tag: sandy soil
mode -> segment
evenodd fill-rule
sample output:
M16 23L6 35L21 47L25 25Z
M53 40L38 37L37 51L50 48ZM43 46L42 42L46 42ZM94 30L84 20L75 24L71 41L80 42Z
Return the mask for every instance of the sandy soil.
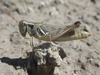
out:
M28 72L26 68L28 55L27 54L32 51L29 43L29 37L27 34L26 38L23 38L20 34L18 28L18 24L11 18L5 13L5 9L8 9L14 16L18 21L22 20L26 20L32 22L41 22L57 26L65 26L73 23L78 20L81 22L81 30L85 30L89 32L91 35L92 36L87 39L79 40L64 42L59 42L58 44L63 48L66 53L67 57L62 61L62 65L58 68L55 68L55 75L99 75L100 73L100 29L100 0L26 0L26 5L28 9L28 12L25 11L23 4L21 0L0 0L0 75L30 75L32 74ZM39 44L39 41L36 39L34 39L34 44Z

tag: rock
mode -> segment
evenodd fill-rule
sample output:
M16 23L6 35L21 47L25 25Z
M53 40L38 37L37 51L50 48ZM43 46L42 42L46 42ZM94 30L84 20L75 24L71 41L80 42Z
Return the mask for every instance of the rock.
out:
M29 63L28 61L28 66L29 72L30 70L33 74L31 75L54 75L54 73L55 67L59 67L61 65L62 61L63 58L67 56L66 55L63 50L64 49L62 49L57 45L52 43L51 47L50 49L50 44L48 43L44 43L46 44L39 45L33 49L33 52L30 56Z

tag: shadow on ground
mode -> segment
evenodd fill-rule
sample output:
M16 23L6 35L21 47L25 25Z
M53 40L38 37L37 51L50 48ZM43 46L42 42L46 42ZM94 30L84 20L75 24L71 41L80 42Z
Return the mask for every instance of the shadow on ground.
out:
M4 63L5 63L12 66L17 70L20 69L24 69L22 70L27 71L28 75L42 75L40 74L42 73L46 75L48 75L46 74L44 73L48 70L47 69L51 68L50 72L52 72L48 74L52 75L54 74L54 71L55 65L53 65L49 63L50 64L46 63L44 66L43 65L38 65L37 62L38 64L37 60L35 60L36 57L33 52L29 52L28 54L27 52L27 57L25 58L20 58L22 57L18 58L13 58L13 59L8 57L4 57L0 58L1 62ZM34 49L38 49L36 50L41 49L42 50L47 49L48 50L50 46L50 43L44 43L41 45L39 45L34 48ZM59 49L59 54L62 59L65 57L66 57L66 55L64 51L61 47L59 47L60 51ZM31 66L32 69L30 70L28 66L28 65L32 65ZM49 59L51 58L48 58L48 61L51 61ZM46 70L44 67L45 66L46 66ZM40 73L36 73L38 72L42 72ZM47 62L47 60L45 61ZM47 55L48 57L48 54ZM41 69L42 68L44 69Z
M13 66L16 70L23 69L25 71L27 71L28 75L32 75L33 73L27 69L28 61L30 59L26 58L22 59L24 58L12 58L14 59L7 57L2 57L4 58L0 58L1 62L4 63L9 64L7 65ZM31 51L30 55L32 53Z
M4 58L0 58L1 62L4 63L5 63L12 66L17 70L23 68L23 69L27 68L27 64L28 60L26 57L25 59L19 58L12 59L7 57L2 57ZM18 68L18 66L19 66L19 67Z

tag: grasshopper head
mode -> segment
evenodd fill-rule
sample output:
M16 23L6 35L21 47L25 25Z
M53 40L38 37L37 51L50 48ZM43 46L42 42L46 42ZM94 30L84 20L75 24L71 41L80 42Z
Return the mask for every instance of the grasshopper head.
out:
M31 36L37 36L37 32L36 32L38 27L33 25L35 24L34 23L25 21L26 20L21 20L19 23L19 30L22 36L25 37L27 32L29 32L27 33Z
M27 32L27 21L23 20L22 19L19 23L19 30L22 36L25 37Z

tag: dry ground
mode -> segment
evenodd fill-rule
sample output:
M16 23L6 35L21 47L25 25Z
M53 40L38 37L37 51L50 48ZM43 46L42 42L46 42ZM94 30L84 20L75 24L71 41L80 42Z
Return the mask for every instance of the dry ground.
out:
M73 23L78 20L82 23L80 28L89 32L92 35L88 39L71 41L65 42L63 42L57 43L62 45L61 47L63 48L66 53L67 57L62 61L62 65L58 68L55 68L55 75L99 75L100 73L100 0L25 0L28 10L27 15L23 5L23 4L21 0L0 0L0 75L31 75L31 73L28 73L26 69L27 61L27 53L31 52L31 48L29 45L29 38L28 34L26 38L24 38L22 37L19 32L18 28L18 24L11 18L5 13L5 9L7 9L14 15L17 20L26 20L32 22L41 22L53 25L60 26L65 26ZM39 45L39 41L36 39L34 39L34 43Z

